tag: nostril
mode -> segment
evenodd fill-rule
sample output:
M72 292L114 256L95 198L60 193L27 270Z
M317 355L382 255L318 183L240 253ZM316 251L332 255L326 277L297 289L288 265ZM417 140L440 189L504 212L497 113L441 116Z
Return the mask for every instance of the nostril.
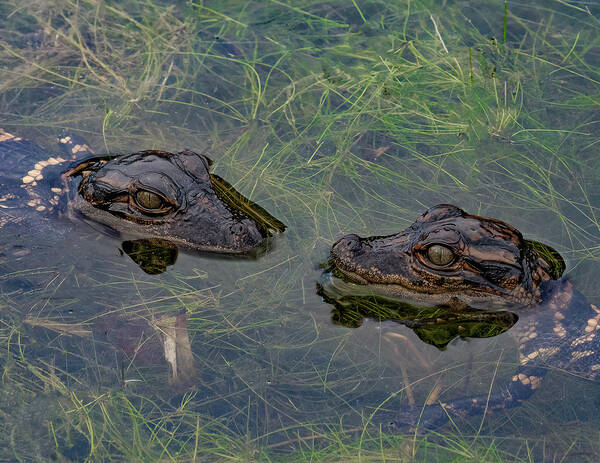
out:
M357 250L361 247L361 240L359 236L354 234L350 234L343 237L333 246L341 250L345 250L353 252Z

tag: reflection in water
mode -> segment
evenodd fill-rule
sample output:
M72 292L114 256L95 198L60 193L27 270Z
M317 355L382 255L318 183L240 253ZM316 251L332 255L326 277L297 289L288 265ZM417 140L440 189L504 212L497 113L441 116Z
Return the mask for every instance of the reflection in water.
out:
M156 238L149 238L130 241L124 241L122 244L122 249L143 271L151 275L161 274L166 271L168 266L172 266L176 262L178 254L178 250L175 244L167 240Z
M516 314L506 311L488 311L466 307L461 307L458 311L455 307L445 306L422 307L373 295L364 294L360 295L345 294L340 290L345 284L350 288L353 284L348 284L328 273L324 273L316 289L327 303L334 305L331 314L333 323L353 328L361 326L364 318L369 318L381 321L393 321L408 327L412 329L422 341L442 349L446 347L450 341L458 337L463 338L482 338L495 336L504 332L513 326L519 318Z

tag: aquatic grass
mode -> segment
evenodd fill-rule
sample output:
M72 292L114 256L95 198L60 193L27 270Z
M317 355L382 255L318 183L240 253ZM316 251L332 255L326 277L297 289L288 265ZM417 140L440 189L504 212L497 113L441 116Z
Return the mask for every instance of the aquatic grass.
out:
M448 74L445 70L430 59L428 60L423 52L418 50L413 43L407 46L419 60L415 63L419 67L424 67L424 71L420 76L414 79L420 83L414 87L420 88L426 91L427 87L431 87L436 84L438 88L445 88L444 91L448 91L448 82L434 78L431 84L427 84L427 81L423 82L423 75L430 74L432 70L440 70L445 77L451 77L450 82L458 83L464 87L467 87L464 73L460 64L455 65L454 74L460 73L453 78L453 73ZM370 92L369 85L363 85L364 82L357 81L357 89L361 89L357 96L364 95L354 102L351 102L349 107L344 111L336 110L334 117L341 119L349 116L354 118L354 124L364 116L374 112L372 109L364 109L373 107L373 101L381 101L381 98L374 100L377 96L377 92L382 90L380 85L373 93L373 97L366 100L362 104L360 99ZM487 127L491 124L497 126L483 131L482 135L487 133L500 135L506 128L507 123L514 123L518 113L514 113L510 108L507 110L500 106L498 99L497 87L494 85L495 96L498 108L498 115L490 115L490 112L486 116L487 122L483 122L482 127ZM442 129L440 125L445 122L442 120L436 120L436 118L432 118L426 113L421 114L418 109L415 116L424 118L424 122L420 124L424 127L432 127L434 131L433 133L438 135L446 133L462 133L467 128L463 123L457 126L449 125L446 129ZM244 77L249 82L251 93L256 93L256 95L250 109L250 114L256 116L258 109L258 103L263 97L264 91L260 83L260 78L258 74L255 70ZM391 120L384 125L379 131L382 132L388 132L396 130L403 127L408 127L406 134L411 134L411 137L418 137L422 138L428 132L416 131L410 128L410 123L405 116L403 119ZM439 170L440 164L432 160L430 155L423 155L417 150L404 144L401 147L411 149L414 157L420 162L426 162L431 163L431 167ZM331 159L322 166L322 171L328 171L330 175L334 172L341 158L337 156L328 157L322 159ZM350 57L355 60L357 55L349 50L342 52L339 46L334 46L331 50L335 53L336 57ZM237 62L242 60L225 57L218 57L205 54L203 58L207 59L214 58L220 60L227 60ZM342 140L347 140L351 133L352 123L341 136ZM448 119L457 120L463 120L466 118L461 114L451 114ZM277 158L271 158L268 166L270 171L276 170L273 168ZM429 114L433 114L430 100L424 108ZM306 103L305 99L299 98L304 94L296 93L296 100ZM415 177L415 172L411 171L411 176L406 175L401 178L405 180ZM291 106L293 99L289 99L289 103L277 106L286 108ZM330 130L321 133L320 138L329 137ZM482 108L486 112L487 103L482 102L477 106ZM383 73L373 73L371 70L371 75L370 79L376 78ZM357 108L357 104L363 107L353 116L353 109ZM347 92L349 88L346 82L342 82L344 91ZM250 66L245 66L244 69L252 70L256 64L250 64ZM417 104L423 104L426 102L422 102L416 98L412 100ZM299 92L296 83L292 81L294 88L294 92ZM406 102L406 100L401 98L405 95L399 94L398 101ZM348 147L340 146L341 154L348 149ZM328 123L331 127L335 127L335 119ZM373 63L378 57L374 55L370 59ZM229 78L226 82L230 85L234 83ZM430 183L427 179L420 184L422 185ZM451 175L455 182L458 180L458 177ZM353 166L352 162L349 164L345 163L344 165ZM474 134L481 132L478 128ZM358 75L364 75L364 72L359 72ZM503 89L506 93L506 82ZM399 172L396 168L391 172ZM464 188L459 181L458 186ZM329 84L328 92L332 91ZM439 109L434 112L439 115ZM234 156L231 160L232 161L237 160ZM364 54L360 57L368 56L368 54ZM410 76L407 80L410 85ZM168 86L163 85L163 88L168 88ZM361 129L357 129L356 132L360 132ZM428 49L426 54L430 54ZM350 93L350 98L352 98L352 93ZM103 126L103 131L107 128ZM401 134L396 134L397 138ZM378 169L376 165L373 169ZM443 55L439 58L445 58ZM239 168L243 168L242 164ZM274 183L277 184L276 180Z
M596 295L598 216L597 106L598 82L597 14L565 2L518 4L487 0L475 8L467 2L448 3L443 10L433 0L384 4L378 1L328 2L208 3L104 2L61 0L50 6L36 1L24 9L9 1L2 5L0 28L0 123L45 145L63 128L85 134L99 152L120 152L148 148L209 150L217 173L288 226L272 253L252 265L190 264L161 278L141 277L123 262L108 258L97 263L111 269L53 281L45 296L16 292L3 298L0 359L3 369L3 459L41 460L57 452L72 460L109 461L307 461L413 461L530 461L543 454L566 458L581 447L584 455L598 455L592 431L569 421L554 429L561 417L539 412L553 407L557 385L535 405L486 420L480 434L444 432L427 436L392 436L374 422L363 428L361 411L384 401L393 382L402 382L397 365L415 368L410 357L390 360L377 342L327 324L329 315L314 295L314 276L332 241L343 233L380 234L398 231L435 202L454 202L473 212L501 217L533 237L555 245L566 258L578 288ZM191 342L204 380L179 398L169 385L168 365L140 366L133 362L118 363L115 346L76 332L93 330L112 315L146 322L178 313L187 313ZM66 288L85 288L98 313L68 313L79 301L56 302ZM53 409L29 435L20 421L42 400ZM495 350L482 358L467 378L486 378L501 357ZM51 269L4 272L3 279L43 278ZM406 405L399 396L391 398L390 408ZM520 421L532 433L516 436ZM22 34L42 28L43 37ZM462 383L449 377L456 393ZM514 365L503 360L506 376ZM429 383L415 393L422 399Z
M258 388L248 371L248 361L255 357L255 350L246 348L238 360L230 359L223 366L234 370L245 386L232 394L225 394L217 381L214 398L201 397L193 392L186 393L179 399L165 401L156 389L157 378L147 377L143 381L155 385L145 393L143 383L129 383L122 392L95 391L79 381L61 380L57 375L72 377L72 373L57 370L50 365L39 365L32 370L28 364L33 358L20 364L28 371L41 372L33 376L63 396L60 413L51 420L56 451L85 458L89 451L95 460L111 459L111 455L131 460L160 461L165 458L189 458L197 451L218 458L272 458L285 449L286 460L301 460L307 456L324 461L342 457L351 458L358 450L363 458L376 460L382 458L403 460L396 448L402 448L403 439L369 431L368 438L356 441L347 426L334 427L313 422L290 424L266 428L264 437L260 433L246 444L243 436L248 428L244 424L256 405L251 402L244 406L244 393L260 394L273 411L288 403L286 396L278 397L285 389L286 378L273 371L278 382L274 397L262 386ZM442 436L440 442L418 441L417 455L428 455L428 461L447 461L451 456L477 459L494 451L494 447L486 448L485 440L468 445L469 437L463 436L454 441L451 436ZM230 401L241 395L229 419L238 422L238 430L232 434L229 426L224 426L221 421L202 414L205 406L215 401ZM339 387L346 389L343 385L335 385L335 381L347 381L363 369L368 371L371 367L368 363L360 364L354 360L348 365L353 371L336 371L337 380L333 377L328 380L328 389ZM316 380L306 376L306 366L300 362L298 371L289 371L289 388L307 387ZM243 342L228 340L226 344L237 350L247 341ZM280 344L282 349L294 349L294 341ZM307 331L296 325L298 334L307 335ZM270 457L264 452L271 448L275 453ZM13 371L11 375L15 378L24 374ZM278 433L289 436L277 439ZM315 373L321 368L315 363ZM221 353L228 352L221 347ZM218 341L218 336L210 341ZM37 387L34 381L30 386Z

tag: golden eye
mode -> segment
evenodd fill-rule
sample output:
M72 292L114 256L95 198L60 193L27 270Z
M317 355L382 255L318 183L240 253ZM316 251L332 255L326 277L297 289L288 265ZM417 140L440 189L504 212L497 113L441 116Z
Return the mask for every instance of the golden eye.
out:
M149 191L145 190L140 190L136 192L135 198L136 202L141 208L149 210L157 210L163 208L163 199L158 195Z
M430 262L437 266L444 266L450 264L454 259L454 253L448 247L436 244L429 247L427 253Z

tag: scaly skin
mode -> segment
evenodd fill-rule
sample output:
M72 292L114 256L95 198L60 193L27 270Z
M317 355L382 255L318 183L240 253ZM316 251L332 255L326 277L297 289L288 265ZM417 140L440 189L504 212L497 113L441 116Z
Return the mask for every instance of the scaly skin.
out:
M484 411L517 406L532 395L540 386L548 368L563 369L592 380L597 379L600 372L600 351L599 346L600 310L585 300L562 275L564 264L556 252L541 244L524 239L519 231L502 221L471 215L454 206L441 204L430 209L405 231L392 235L363 238L349 234L334 243L331 250L331 262L353 282L373 289L375 294L421 305L460 307L465 306L486 309L506 308L517 313L520 319L509 331L519 343L520 365L509 384L489 396L469 397L427 405L424 409L403 411L394 424L434 427L446 422L453 414L464 416L479 414ZM444 265L436 265L431 261L429 251L430 246L443 246L451 251L452 259Z
M331 249L331 258L336 267L351 280L381 289L382 293L410 300L433 304L448 304L454 300L472 306L504 306L508 307L534 305L540 303L540 284L550 278L549 264L533 250L531 246L515 228L499 220L470 215L452 205L439 205L429 210L405 231L393 235L362 238L355 235L347 235L336 242ZM441 266L433 264L428 258L427 251L433 244L442 245L453 252L455 258L447 265Z
M0 198L0 228L8 223L19 224L31 213L47 214L60 210L72 217L101 223L109 229L128 237L167 240L192 250L233 254L243 254L264 249L271 230L282 231L286 227L261 208L240 195L226 182L208 171L212 162L207 156L189 151L175 153L153 150L112 157L93 157L92 151L84 141L74 136L63 136L58 140L64 154L52 156L36 145L0 129L0 183L2 194ZM139 201L145 197L150 198L152 207L145 207Z

